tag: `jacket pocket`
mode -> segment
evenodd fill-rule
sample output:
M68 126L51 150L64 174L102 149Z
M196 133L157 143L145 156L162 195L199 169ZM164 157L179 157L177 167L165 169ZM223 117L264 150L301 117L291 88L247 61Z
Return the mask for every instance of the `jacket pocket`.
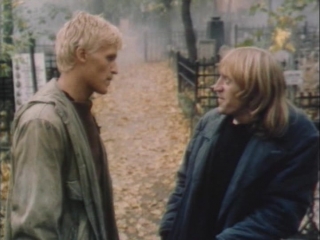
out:
M79 181L67 181L66 183L67 195L70 199L79 201L83 201L83 195L81 190L81 186Z

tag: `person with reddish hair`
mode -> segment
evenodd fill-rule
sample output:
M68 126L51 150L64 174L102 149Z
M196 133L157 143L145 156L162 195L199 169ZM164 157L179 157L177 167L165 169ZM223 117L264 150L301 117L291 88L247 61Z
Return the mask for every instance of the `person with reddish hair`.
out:
M162 219L159 232L162 240L273 240L283 239L296 233L310 203L317 183L319 144L319 134L314 125L303 112L292 105L286 98L286 86L282 68L268 51L254 47L244 47L229 50L219 64L220 77L212 87L218 98L218 107L208 112L201 118L187 147L181 167L178 172L176 186L169 199L166 211Z

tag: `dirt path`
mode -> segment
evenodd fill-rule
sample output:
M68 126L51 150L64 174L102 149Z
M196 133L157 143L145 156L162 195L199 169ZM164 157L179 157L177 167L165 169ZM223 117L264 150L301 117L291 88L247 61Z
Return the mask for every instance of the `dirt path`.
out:
M115 203L118 225L122 240L130 239L149 240L158 239L157 234L159 221L163 213L168 196L173 186L175 175L181 160L189 135L188 121L184 118L178 105L176 95L175 76L166 63L145 64L141 63L127 68L120 69L123 73L116 77L110 86L108 94L95 99L94 104L98 122L101 126L101 135L107 149L115 196Z

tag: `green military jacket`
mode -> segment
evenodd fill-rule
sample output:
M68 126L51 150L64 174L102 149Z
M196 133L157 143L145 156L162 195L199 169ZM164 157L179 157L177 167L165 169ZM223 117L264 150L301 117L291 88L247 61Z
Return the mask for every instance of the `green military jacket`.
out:
M49 240L53 239L102 240L119 240L115 219L112 195L111 181L107 165L105 173L104 184L107 188L106 193L101 191L87 137L80 119L72 104L57 86L56 80L51 80L48 84L38 91L27 104L17 111L13 125L12 160L12 172L9 195L7 205L5 240L22 239L34 239ZM104 153L106 158L105 148L103 146Z

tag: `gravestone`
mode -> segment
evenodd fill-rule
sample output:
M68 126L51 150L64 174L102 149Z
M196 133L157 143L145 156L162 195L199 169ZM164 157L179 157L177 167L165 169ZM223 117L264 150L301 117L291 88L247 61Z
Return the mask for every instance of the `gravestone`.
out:
M198 47L198 58L201 59L210 59L216 56L216 40L212 39L201 39L203 40L199 40Z
M31 70L31 65L30 54L15 54L12 59L13 75L14 88L15 100L15 109L18 110L21 106L27 102L34 93L34 89ZM38 89L39 89L46 84L46 76L45 57L44 53L34 53L35 65L35 71Z
M217 53L219 48L225 43L224 26L224 22L219 18L221 17L212 17L210 21L207 24L207 38L209 39L213 39L216 41L215 52L216 53Z

